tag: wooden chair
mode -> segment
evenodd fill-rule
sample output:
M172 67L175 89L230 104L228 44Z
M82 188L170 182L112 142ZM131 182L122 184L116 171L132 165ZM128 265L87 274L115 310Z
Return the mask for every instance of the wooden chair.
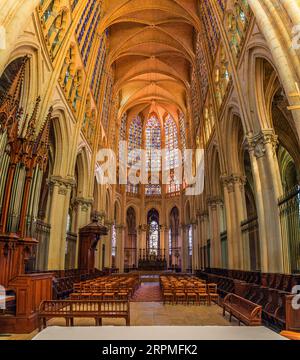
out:
M208 284L208 290L209 300L209 304L210 306L212 301L213 301L218 304L219 302L219 295L217 291L217 285L215 284Z
M207 304L209 300L209 296L207 292L206 286L205 285L203 286L198 286L197 290L194 291L197 293L199 305L200 304L202 303L200 302L204 302L204 304Z
M171 289L167 289L163 291L163 302L164 304L169 303L173 304L174 302L174 295Z
M197 293L192 290L191 288L191 290L189 289L186 294L187 304L193 303L194 305L197 301Z
M186 294L183 289L179 288L181 289L176 289L175 292L175 299L177 305L179 302L186 303Z

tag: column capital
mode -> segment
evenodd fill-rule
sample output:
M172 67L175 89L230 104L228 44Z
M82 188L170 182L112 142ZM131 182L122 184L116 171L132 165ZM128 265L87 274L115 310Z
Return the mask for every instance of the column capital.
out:
M92 206L94 202L94 199L92 198L86 198L78 197L74 199L73 204L75 206L81 206L81 210L87 212Z
M199 219L201 222L205 221L208 217L209 215L207 211L204 211L200 212L197 214L199 218Z
M209 196L207 199L207 204L212 210L216 210L218 205L222 205L223 203L223 199L221 197L217 196Z
M275 133L273 129L265 129L254 135L250 133L246 136L245 141L245 145L249 152L253 152L256 158L260 158L265 156L266 151L266 145L270 144L272 147L274 154L278 145L278 137Z
M246 185L247 180L246 176L238 174L230 174L232 175L227 176L229 175L222 176L221 180L224 186L227 188L228 192L234 192L234 189L235 185L239 185L242 187Z
M51 176L48 180L47 182L51 191L53 191L54 186L55 187L58 187L58 192L61 196L62 195L66 196L69 190L70 190L74 187L76 183L74 178L69 177L65 178L58 176Z

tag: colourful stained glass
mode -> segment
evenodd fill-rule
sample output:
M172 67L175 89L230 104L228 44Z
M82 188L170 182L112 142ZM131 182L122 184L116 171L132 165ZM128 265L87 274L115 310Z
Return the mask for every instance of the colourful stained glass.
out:
M147 162L147 168L155 172L159 172L161 169L161 153L160 155L161 147L161 130L160 123L155 114L148 119L146 126L146 140Z
M119 136L119 141L125 141L126 139L126 133L127 117L127 113L124 113L122 117L121 122Z
M178 167L179 165L179 161L178 148L179 150L178 141L178 132L176 124L174 120L171 116L172 115L168 115L166 119L164 127L165 131L166 154L166 170L174 169Z
M149 184L145 186L145 194L148 196L156 196L161 195L161 186L158 184Z
M149 225L149 249L152 254L156 254L157 255L159 247L159 225L157 221L153 220Z
M193 226L191 225L189 225L188 230L188 246L189 256L192 256L193 252Z
M170 178L169 183L167 186L167 193L169 194L176 193L180 191L180 183L179 185L178 180L175 179L175 175L174 170L171 170L170 174Z
M111 238L112 244L112 257L115 257L116 255L117 238L116 225L114 224L113 223L111 231L112 239Z
M140 155L138 152L142 147L142 127L143 129L141 117L137 116L136 118L132 120L129 130L128 145L128 166L132 167L135 164L139 161L140 161Z
M212 8L211 7L211 0L204 0L200 2L200 16L201 16L204 27L204 32L206 37L207 43L210 53L213 59L214 58L216 53L220 38L220 34L219 29L217 22L216 17Z
M185 120L185 117L183 113L181 111L179 114L179 118L180 134L181 138L182 154L184 158L184 150L188 149L187 148L186 137Z

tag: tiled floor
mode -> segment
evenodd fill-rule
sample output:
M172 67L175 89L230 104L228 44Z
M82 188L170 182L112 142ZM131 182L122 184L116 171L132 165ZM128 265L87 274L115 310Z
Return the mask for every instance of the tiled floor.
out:
M207 325L229 326L238 325L234 319L230 324L227 317L223 319L222 312L222 308L216 305L208 306L200 305L202 306L168 305L164 305L161 303L155 302L147 303L137 302L135 303L131 303L131 325L138 326L152 326L156 325L161 326L170 326L174 325L181 326L202 326ZM36 331L31 334L24 335L0 336L0 339L21 340L28 340L36 335L37 331ZM94 326L94 319L75 319L75 325L84 326ZM121 319L103 319L103 325L125 325L125 321ZM49 323L49 325L65 326L64 320L60 319L52 319Z

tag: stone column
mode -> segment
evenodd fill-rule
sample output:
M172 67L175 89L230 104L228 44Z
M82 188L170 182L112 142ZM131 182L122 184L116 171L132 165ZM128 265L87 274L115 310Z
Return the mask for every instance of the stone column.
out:
M165 250L165 254L167 263L167 268L171 267L170 266L170 262L169 261L170 257L169 254L170 250L169 243L169 229L166 225L164 228Z
M211 256L212 254L211 263L211 267L220 268L221 266L221 252L220 229L220 205L222 204L222 200L218 197L210 197L208 200L208 206L210 222L211 232Z
M199 213L199 217L200 235L200 247L202 248L207 245L208 235L208 213L205 211ZM201 252L201 268L204 268L205 266L206 256L206 252L205 254L203 250Z
M63 270L65 266L66 233L67 223L67 218L69 209L71 190L74 185L74 180L70 179L65 179L58 177L51 177L49 182L51 197L50 214L49 218L51 227L50 235L48 261L48 270Z
M104 237L105 249L105 261L104 259L105 267L107 268L111 268L112 266L112 228L113 222L109 221L107 221L106 220L105 225L108 229L108 235Z
M230 175L232 176L223 177L225 206L226 211L228 254L228 265L230 269L246 270L246 266L245 263L248 263L247 257L249 256L249 244L243 242L241 227L242 221L246 219L247 215L246 213L244 187L247 179L243 176L237 175Z
M160 225L160 244L161 256L163 257L165 249L165 225Z
M124 225L116 225L117 239L117 267L119 268L119 272L122 273L124 272L124 256L125 238L125 234L126 226Z
M289 273L289 262L287 258L288 250L288 246L285 239L282 238L278 205L278 199L282 194L282 189L276 153L277 137L272 130L264 130L254 136L248 136L247 139L251 162L255 188L256 203L258 215L260 244L261 268L262 272L284 273Z
M199 248L198 233L198 229L196 220L194 220L192 224L192 232L193 240L192 259L192 270L193 274L198 268L199 260Z
M182 224L179 231L181 236L182 242L181 257L182 261L181 264L182 272L186 272L188 267L188 241L187 237L188 235L187 226L184 224Z

